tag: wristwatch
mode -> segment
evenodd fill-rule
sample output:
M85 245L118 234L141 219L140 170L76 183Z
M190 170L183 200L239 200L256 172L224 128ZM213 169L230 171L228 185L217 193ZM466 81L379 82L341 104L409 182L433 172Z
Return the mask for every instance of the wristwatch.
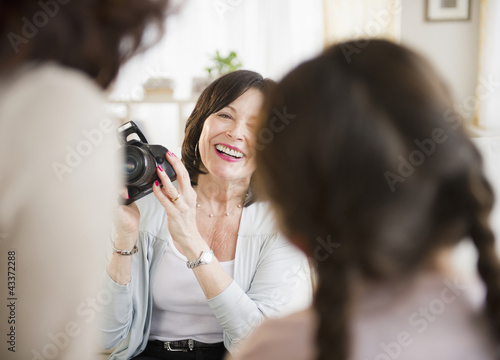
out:
M215 256L213 251L210 249L211 250L207 250L203 251L198 259L191 261L187 261L187 267L191 269L192 269L200 265L208 264L209 263L213 260Z

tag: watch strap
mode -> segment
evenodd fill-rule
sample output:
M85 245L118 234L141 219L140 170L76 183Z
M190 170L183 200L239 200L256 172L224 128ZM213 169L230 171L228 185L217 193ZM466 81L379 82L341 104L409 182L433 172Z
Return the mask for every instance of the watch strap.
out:
M215 256L213 250L209 249L209 250L202 251L202 252L198 258L192 261L187 261L186 265L187 265L188 268L192 269L200 265L207 264L207 262L202 261L202 257L203 257L205 253L211 253L212 255L211 261Z

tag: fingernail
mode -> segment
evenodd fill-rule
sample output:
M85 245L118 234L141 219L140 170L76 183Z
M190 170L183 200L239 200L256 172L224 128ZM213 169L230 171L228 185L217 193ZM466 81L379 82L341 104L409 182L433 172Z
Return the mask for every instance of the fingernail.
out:
M158 169L163 172L164 171L161 165L160 166L159 164Z
M159 181L157 181L159 180L155 181L155 184L158 188L159 184Z
M172 156L171 157L175 155L170 151L167 152L168 156Z
M129 196L128 193L126 198L129 199L131 198Z

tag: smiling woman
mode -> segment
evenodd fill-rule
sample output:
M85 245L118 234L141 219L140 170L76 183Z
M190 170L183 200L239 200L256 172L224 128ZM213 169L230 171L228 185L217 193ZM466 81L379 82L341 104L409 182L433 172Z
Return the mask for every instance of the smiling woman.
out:
M186 135L182 149L182 161L169 151L166 157L177 173L177 189L160 166L157 172L161 181L152 186L155 197L148 196L131 205L120 207L114 246L125 253L137 248L141 254L125 257L115 252L109 262L107 284L114 298L104 311L105 317L102 327L106 348L117 347L109 359L193 359L193 352L205 359L222 359L226 350L232 351L263 319L284 312L293 300L296 306L306 307L312 294L306 258L277 231L267 204L256 201L251 190L255 164L255 127L264 99L273 83L255 72L241 70L223 76L212 83L201 95L186 125Z
M245 70L239 70L226 75L213 82L199 98L195 108L186 123L186 130L185 137L182 147L182 157L185 165L190 175L192 184L197 185L198 175L206 173L201 164L207 164L208 158L200 160L200 146L209 147L201 139L207 137L207 132L218 125L219 131L229 131L228 137L229 141L218 144L213 142L212 146L219 145L219 151L223 149L220 147L225 145L228 149L236 150L243 154L246 162L252 159L255 146L255 139L251 130L257 125L257 117L265 95L271 91L275 84L272 80L264 79L257 73ZM246 142L244 149L234 148L228 142L233 144Z
M250 178L255 169L255 163L251 151L255 146L255 137L251 130L257 120L263 101L263 96L260 90L252 88L246 91L229 105L214 114L210 115L205 122L198 143L201 162L208 173L217 178L237 179ZM227 162L234 163L229 167Z

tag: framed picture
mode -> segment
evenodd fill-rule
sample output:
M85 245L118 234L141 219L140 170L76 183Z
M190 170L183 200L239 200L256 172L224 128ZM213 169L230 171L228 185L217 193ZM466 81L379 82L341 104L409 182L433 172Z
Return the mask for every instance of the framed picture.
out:
M470 20L471 16L471 0L426 0L426 21L465 21Z

